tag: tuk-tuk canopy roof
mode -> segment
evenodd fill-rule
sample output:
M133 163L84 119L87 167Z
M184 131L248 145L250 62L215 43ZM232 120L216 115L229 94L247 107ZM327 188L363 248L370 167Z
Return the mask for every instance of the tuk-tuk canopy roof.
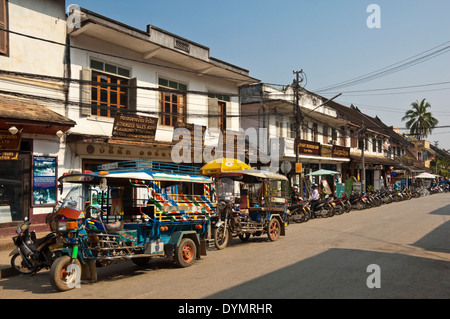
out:
M236 177L240 177L245 175L257 178L271 180L277 180L288 181L288 178L286 176L268 171L252 169L251 169L246 170L220 173L213 176L213 177L220 178L224 178L226 177L231 178Z
M140 170L136 171L115 171L105 172L105 171L89 173L76 173L63 175L59 179L60 182L98 182L101 178L112 179L124 179L144 181L174 181L200 183L212 183L211 179L205 176L176 173L157 172L148 170Z

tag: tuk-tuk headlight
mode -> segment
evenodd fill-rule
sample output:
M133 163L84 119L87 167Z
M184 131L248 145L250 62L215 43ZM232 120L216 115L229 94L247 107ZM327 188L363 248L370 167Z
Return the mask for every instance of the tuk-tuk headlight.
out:
M70 222L64 221L58 221L57 226L57 231L62 232L78 229L78 222L76 221L68 221Z
M57 224L57 231L62 232L67 231L67 223L64 221L59 221Z

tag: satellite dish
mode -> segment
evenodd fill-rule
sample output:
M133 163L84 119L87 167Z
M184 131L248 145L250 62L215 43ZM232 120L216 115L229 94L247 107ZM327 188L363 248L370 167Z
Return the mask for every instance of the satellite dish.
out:
M102 178L99 185L100 190L104 191L105 189L106 191L107 185L107 180L106 178Z

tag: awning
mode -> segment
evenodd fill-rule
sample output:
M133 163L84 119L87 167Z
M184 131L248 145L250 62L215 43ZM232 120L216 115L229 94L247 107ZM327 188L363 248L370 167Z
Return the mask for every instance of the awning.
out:
M76 125L76 122L52 110L29 99L25 99L0 96L0 129L8 129L12 126L15 126L24 133L54 134L60 130L64 132Z
M393 160L385 157L377 156L373 156L365 155L364 158L365 164L384 165L390 165L395 166L397 163ZM358 155L350 155L350 158L352 162L362 163L362 156Z

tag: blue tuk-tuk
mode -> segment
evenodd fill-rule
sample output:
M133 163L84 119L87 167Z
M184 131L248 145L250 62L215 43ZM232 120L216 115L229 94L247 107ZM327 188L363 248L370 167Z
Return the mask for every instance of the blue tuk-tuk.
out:
M64 185L71 184L70 190L49 220L52 230L57 234L58 242L51 250L61 256L51 265L50 282L56 290L62 291L77 287L82 279L97 281L96 267L131 259L136 265L144 265L154 257L163 257L174 262L181 267L191 266L195 260L206 254L207 242L211 235L211 217L215 216L216 207L211 198L213 188L211 179L197 174L197 168L179 165L163 163L130 161L108 164L107 169L96 172L72 172L59 178L61 191Z

